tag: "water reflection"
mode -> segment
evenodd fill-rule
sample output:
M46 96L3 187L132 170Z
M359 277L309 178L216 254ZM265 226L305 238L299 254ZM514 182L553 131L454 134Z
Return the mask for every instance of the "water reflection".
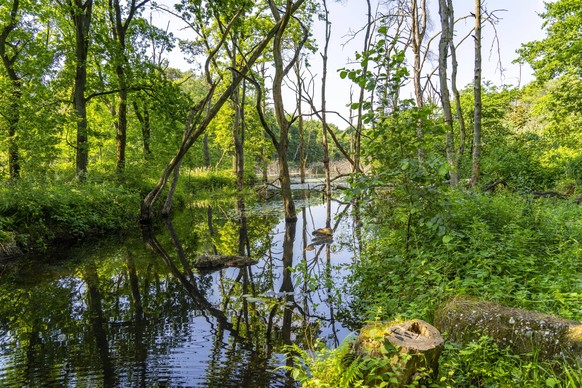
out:
M276 387L293 385L289 375L277 367L288 362L281 352L282 345L295 343L304 348L312 347L315 337L325 337L330 345L337 345L349 331L335 316L337 305L344 297L338 289L344 275L341 265L352 261L354 242L350 205L334 201L330 203L332 218L326 217L326 206L304 197L298 221L290 224L280 220L277 203L264 204L239 198L229 202L209 202L196 204L155 230L143 229L145 244L138 238L93 242L52 258L54 264L32 258L0 273L0 386L7 386L220 386ZM249 256L260 259L257 265L202 273L192 267L193 260L202 253ZM313 231L326 225L333 229L333 238L323 241L314 239Z

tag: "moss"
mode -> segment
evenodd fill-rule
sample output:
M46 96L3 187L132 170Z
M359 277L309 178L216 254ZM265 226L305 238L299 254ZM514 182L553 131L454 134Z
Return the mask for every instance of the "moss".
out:
M542 358L548 359L572 356L579 359L582 346L582 323L565 319L555 316L534 311L504 306L499 304L466 297L456 297L437 310L435 317L435 326L442 331L446 331L451 340L463 343L467 343L477 339L484 334L493 338L500 346L509 347L515 354L537 353Z

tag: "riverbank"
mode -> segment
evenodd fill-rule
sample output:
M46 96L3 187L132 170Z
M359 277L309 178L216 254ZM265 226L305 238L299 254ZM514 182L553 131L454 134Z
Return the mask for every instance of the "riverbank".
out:
M95 179L79 182L73 180L61 181L20 180L15 182L9 182L0 188L0 260L19 256L23 254L42 251L53 244L72 243L91 237L96 237L122 233L137 224L140 202L155 183L154 178L137 175L127 174L127 178L122 180L115 176ZM184 204L187 197L194 193L198 196L217 190L233 191L235 183L234 176L228 172L196 170L184 173L175 196L174 207L179 208Z
M361 260L353 263L344 293L354 296L350 302L342 306L337 315L357 329L367 322L420 319L433 323L438 308L456 296L466 296L497 304L548 314L578 322L582 321L582 250L579 243L582 239L582 208L573 199L537 198L504 190L494 194L443 190L435 200L420 213L396 207L400 204L380 198L366 203ZM447 340L439 365L439 374L431 386L580 387L580 367L562 358L542 360L539 348L527 354L516 354L485 334L463 344L453 341L451 333L444 333ZM349 348L349 341L339 348L318 353L296 352L302 356L298 363L307 367L294 370L306 386L331 387L340 386L354 375L348 372L358 371L360 378L379 382L392 376L376 372L382 369L380 361L365 359L346 365L344 357ZM350 383L366 386L366 382L355 377ZM403 217L397 211L405 211L412 217Z

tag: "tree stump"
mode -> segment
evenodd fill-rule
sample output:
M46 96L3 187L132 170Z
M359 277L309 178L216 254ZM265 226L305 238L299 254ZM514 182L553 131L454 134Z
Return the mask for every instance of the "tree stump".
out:
M412 383L416 377L426 373L436 376L438 372L438 361L444 345L444 340L437 329L424 321L415 319L403 323L385 322L371 323L363 328L352 346L352 352L357 355L362 355L376 358L385 357L390 360L391 369L385 372L393 372L399 383L391 385L400 387Z
M503 347L509 347L514 354L523 354L537 352L539 359L572 358L582 365L582 322L573 321L534 311L504 306L499 304L465 297L456 297L437 310L435 318L435 326L442 331L446 331L450 340L465 343L478 339L482 335L490 336L497 344Z

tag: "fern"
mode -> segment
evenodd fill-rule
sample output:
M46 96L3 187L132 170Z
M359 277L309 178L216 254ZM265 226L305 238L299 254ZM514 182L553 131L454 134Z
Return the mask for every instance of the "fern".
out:
M355 358L347 356L354 353L349 353L343 357L341 361L348 360L350 357L352 361L343 371L340 383L340 388L347 388L355 386L355 382L359 380L363 380L363 372L366 366L366 362L363 358L355 356Z

